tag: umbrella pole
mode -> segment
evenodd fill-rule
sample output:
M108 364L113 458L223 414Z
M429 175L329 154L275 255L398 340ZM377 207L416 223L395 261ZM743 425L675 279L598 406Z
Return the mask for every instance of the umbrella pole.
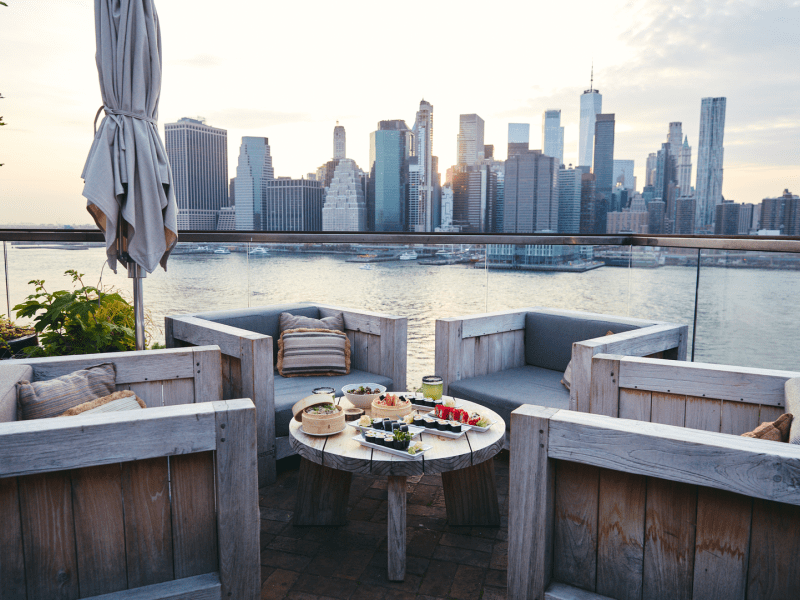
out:
M146 276L146 272L137 264L129 259L128 264L128 275L133 281L134 317L135 315L135 336L136 350L145 350L144 312L143 297L143 284L142 279Z

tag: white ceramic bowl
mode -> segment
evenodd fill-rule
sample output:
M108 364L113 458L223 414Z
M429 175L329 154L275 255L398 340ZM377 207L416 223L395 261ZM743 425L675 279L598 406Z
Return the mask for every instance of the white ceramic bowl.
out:
M382 394L386 393L386 387L373 383L360 383L345 386L341 389L344 395L355 407L360 408L366 411L370 409L372 401L377 398ZM381 390L377 393L373 394L353 394L349 391L357 389L362 386Z

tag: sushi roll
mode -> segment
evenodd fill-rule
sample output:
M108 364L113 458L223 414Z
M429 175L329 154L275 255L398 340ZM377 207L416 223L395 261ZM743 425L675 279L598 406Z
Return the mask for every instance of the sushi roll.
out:
M387 433L384 437L384 445L389 448L393 448L394 446L393 444L394 440L393 435Z
M425 417L424 420L424 426L427 428L436 428L436 420L432 417Z
M424 398L422 402L423 405L427 407L434 408L435 406L435 401L431 398Z
M391 430L394 431L400 429L401 429L402 425L400 422L392 422L391 425Z
M420 427L424 427L425 426L424 417L423 417L419 415L415 415L413 421L413 425Z
M376 430L378 430L383 431L384 427L383 426L383 421L379 420L375 420L374 422L373 420L372 427Z
M460 423L456 421L450 421L449 423L449 427L450 431L458 433L460 433L462 429L461 427L461 423Z
M443 431L448 431L449 427L448 422L442 419L436 419L435 424L436 422L436 429Z
M385 439L384 435L378 434L374 434L374 436L373 443L374 443L379 446L384 446L385 444Z
M364 433L364 438L366 442L372 443L376 443L376 437L377 437L376 433L375 433L371 431L367 431L369 432Z
M406 424L402 424L399 429L401 430L399 431L408 432L409 430L408 425Z
M405 440L401 442L402 444L402 449L406 451L408 451L408 450L410 446L410 440Z

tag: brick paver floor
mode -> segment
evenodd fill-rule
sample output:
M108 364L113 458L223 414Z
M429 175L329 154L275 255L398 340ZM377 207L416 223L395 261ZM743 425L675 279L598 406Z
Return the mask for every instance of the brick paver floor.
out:
M494 458L502 522L499 528L453 527L447 524L441 476L409 477L407 492L407 574L404 582L390 582L387 578L387 501L386 478L372 478L354 475L349 502L348 525L340 527L293 527L292 520L298 476L299 459L295 457L280 462L277 484L260 489L262 600L429 600L450 598L458 600L497 600L506 598L508 486L508 452L502 452Z

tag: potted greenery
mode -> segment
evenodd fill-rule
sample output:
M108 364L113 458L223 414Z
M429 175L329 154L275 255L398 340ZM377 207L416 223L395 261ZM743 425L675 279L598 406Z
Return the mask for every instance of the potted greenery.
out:
M4 315L0 315L0 359L5 359L10 358L21 352L24 348L38 345L38 338L36 330L32 327L17 326Z
M35 292L27 297L26 301L14 307L17 318L32 318L35 331L39 334L40 345L25 348L24 353L30 357L74 355L135 350L134 313L132 306L115 289L87 286L82 280L83 275L74 270L69 270L64 273L72 278L74 290L47 291L44 280L33 280L29 283L35 286Z

